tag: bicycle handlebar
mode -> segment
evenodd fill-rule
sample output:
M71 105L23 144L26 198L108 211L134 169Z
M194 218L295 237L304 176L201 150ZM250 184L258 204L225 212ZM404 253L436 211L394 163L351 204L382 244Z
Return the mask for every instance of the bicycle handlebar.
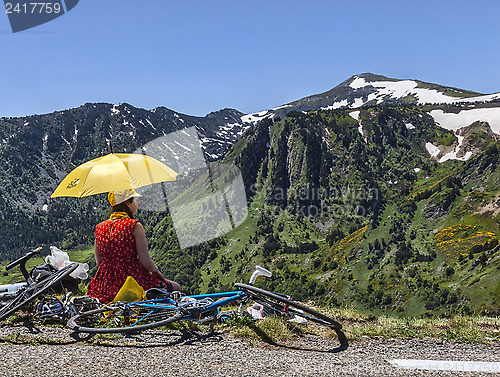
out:
M40 253L43 247L39 247L27 253L22 257L11 263L6 266L6 270L9 270L18 265L20 265L20 268L22 273L26 280L28 279L29 275L27 272L25 267L26 261L33 257L35 255Z

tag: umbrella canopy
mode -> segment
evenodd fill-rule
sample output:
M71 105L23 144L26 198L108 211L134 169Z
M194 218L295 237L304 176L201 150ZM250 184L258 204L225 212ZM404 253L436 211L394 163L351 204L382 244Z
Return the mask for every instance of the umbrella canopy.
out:
M76 168L65 177L51 196L50 198L64 196L83 197L115 190L133 189L156 183L168 181L175 181L177 173L166 165L151 157L139 154L112 153L107 155L84 163Z

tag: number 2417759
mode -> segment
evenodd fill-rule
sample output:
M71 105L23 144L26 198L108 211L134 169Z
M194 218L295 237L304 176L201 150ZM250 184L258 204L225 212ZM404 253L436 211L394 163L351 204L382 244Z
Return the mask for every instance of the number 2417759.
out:
M32 14L39 13L37 14L48 13L46 14L55 13L59 13L62 11L60 3L44 2L33 2L20 4L19 2L17 3L5 3L6 9L6 14L17 13Z

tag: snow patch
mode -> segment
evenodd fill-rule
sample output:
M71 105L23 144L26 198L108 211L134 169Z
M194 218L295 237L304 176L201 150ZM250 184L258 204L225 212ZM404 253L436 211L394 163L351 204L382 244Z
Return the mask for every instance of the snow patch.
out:
M392 98L400 98L409 95L410 91L416 88L417 84L415 81L408 80L394 81L381 81L367 82L364 78L358 77L349 85L355 89L359 89L368 86L372 86L377 89L377 93L374 98L373 95L371 99L379 98L379 101L383 101L383 97L389 96Z
M500 99L500 93L493 93L495 94L483 95L475 97L465 98L460 98L462 99L455 101L458 102L468 103L479 102L489 102Z
M347 99L345 99L339 102L336 102L332 105L325 107L320 108L323 110L332 110L337 109L342 107L346 107L348 106L348 102Z
M354 89L358 89L363 87L367 85L368 83L363 79L365 78L357 77L352 83L351 81L350 87L352 87Z
M359 122L359 119L360 111L352 111L354 112L350 112L349 115L357 121Z
M407 129L411 130L416 128L413 124L409 123L408 123L406 124L405 124Z
M189 148L185 146L177 141L173 141L182 148L189 152L193 151Z
M437 124L446 129L454 131L464 127L468 126L477 121L481 121L488 122L493 132L500 135L500 108L494 107L496 108L486 108L465 110L461 110L458 114L452 113L446 113L442 110L433 110L429 113Z
M358 77L349 85L354 89L359 89L368 86L374 87L377 91L369 95L366 102L373 100L377 100L377 103L382 103L386 98L397 99L409 96L413 96L417 98L419 104L434 103L450 103L461 102L465 99L458 97L454 97L448 96L434 89L421 88L417 88L418 83L412 80L388 81L381 81L367 82L364 78ZM477 100L471 101L476 103Z
M156 128L149 119L146 119L146 120L151 127L155 130L156 130Z
M353 101L355 102L350 106L353 108L358 108L364 105L365 101L360 97L361 98L357 98Z
M419 104L434 103L452 103L457 102L457 97L448 96L444 94L433 89L416 88L410 93L415 95L418 99Z
M458 143L454 150L444 155L440 158L438 162L441 163L452 159L464 161L468 160L473 154L470 150L462 157L457 156L463 143L464 137L459 135L456 135L458 139ZM431 143L426 143L426 148L429 153L432 157L437 157L440 153L440 149Z
M281 106L280 106L276 108L272 109L273 111L282 109L287 108L292 106L290 105L283 105Z
M426 144L426 148L429 153L432 157L436 157L440 152L439 148L433 145L432 143L428 142Z
M265 116L268 115L269 110L267 110L257 113L245 115L240 118L244 123L255 123L263 119L264 119Z
M440 163L453 159L464 161L468 160L472 155L472 152L468 151L463 157L457 157L457 155L463 142L464 138L463 136L457 135L456 135L458 139L458 144L454 151L448 153L442 157L439 161Z
M183 123L184 123L184 120L176 113L175 112L173 116Z
M364 134L362 125L360 121L359 120L360 111L354 111L349 113L349 115L357 121L359 125L358 130L362 136L366 143L367 141L368 143L367 139Z

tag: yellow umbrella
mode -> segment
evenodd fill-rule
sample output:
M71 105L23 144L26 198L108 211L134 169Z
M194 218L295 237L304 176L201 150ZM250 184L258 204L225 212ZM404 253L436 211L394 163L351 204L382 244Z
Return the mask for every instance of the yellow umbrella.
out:
M77 167L65 177L51 196L51 198L55 197L66 196L83 197L110 191L118 190L133 189L152 184L167 181L175 181L177 173L166 165L151 157L138 154L111 153L107 155L87 162Z

